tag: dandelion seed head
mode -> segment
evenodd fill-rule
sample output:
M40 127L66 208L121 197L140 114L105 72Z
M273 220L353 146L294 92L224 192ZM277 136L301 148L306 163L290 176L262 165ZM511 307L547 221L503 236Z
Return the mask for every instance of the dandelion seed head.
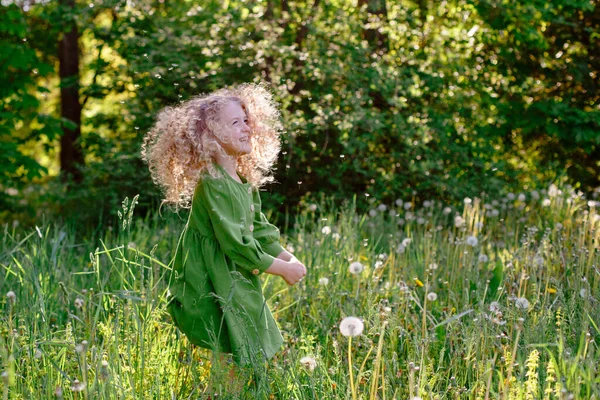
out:
M478 261L482 263L484 263L488 261L489 260L488 256L484 254L480 254L478 257Z
M374 217L377 215L377 211L376 209L372 209L368 211L369 215L369 216Z
M313 204L315 203L311 204L308 206L309 210L313 212L317 210L317 204Z
M347 337L354 337L358 336L362 334L364 328L364 324L359 318L350 316L352 317L347 317L342 320L339 327L342 334Z
M321 231L324 235L329 235L331 232L331 228L328 226L324 226Z
M550 199L546 198L542 201L542 206L545 207L547 207L551 205L551 203Z
M74 392L82 392L85 388L85 384L81 382L77 379L75 379L72 384L71 389Z
M404 209L407 210L411 208L412 206L412 202L407 202L405 203L404 204Z
M432 302L436 301L438 296L437 295L435 292L429 292L427 295L427 300L431 302Z
M447 215L451 213L452 211L452 209L450 207L446 206L443 210L443 214Z
M332 238L335 240L339 240L341 237L341 235L339 233L335 232L332 234Z
M318 285L327 286L329 283L329 279L326 277L321 277L318 282L320 284Z
M530 304L528 300L525 298L520 297L515 299L515 305L517 308L524 309L528 309Z
M377 207L379 211L383 212L387 210L387 206L385 204L381 204Z
M7 292L6 296L9 301L14 303L16 300L16 295L14 291L11 291Z
M454 223L455 227L459 228L463 226L465 223L465 221L460 215L456 215L454 219Z
M495 313L500 311L500 304L496 301L494 301L490 303L489 308L490 311Z
M82 308L84 304L84 300L80 298L76 298L74 302L75 307L80 309Z
M307 356L300 358L300 361L301 365L308 371L311 372L316 368L317 364L316 360L313 357Z
M472 203L472 199L468 197L467 197L465 198L464 199L464 204L470 204Z
M395 203L398 207L402 207L403 203L403 200L401 199L397 199L395 202Z
M405 248L406 247L412 242L412 239L410 238L405 238L404 240L403 238L402 244Z
M361 273L364 269L364 265L361 263L357 261L352 263L351 263L349 267L349 272L356 275Z
M472 247L473 247L477 246L478 242L478 239L474 236L468 236L466 239L466 244Z

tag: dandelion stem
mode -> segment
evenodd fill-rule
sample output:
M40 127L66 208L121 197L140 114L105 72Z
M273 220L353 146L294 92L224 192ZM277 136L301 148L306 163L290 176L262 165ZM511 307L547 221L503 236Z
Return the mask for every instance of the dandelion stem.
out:
M348 355L349 371L350 383L352 394L352 396L353 400L357 400L356 393L354 382L352 369L351 348L352 336L349 336L348 347Z

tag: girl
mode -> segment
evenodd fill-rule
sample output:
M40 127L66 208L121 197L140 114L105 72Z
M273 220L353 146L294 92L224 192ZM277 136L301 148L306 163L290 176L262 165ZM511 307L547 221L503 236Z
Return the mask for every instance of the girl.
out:
M148 164L154 182L160 186L165 194L163 202L191 210L176 250L169 287L167 309L176 325L192 343L221 354L230 353L237 365L255 364L262 358L272 358L284 341L263 296L259 276L264 273L281 276L290 286L298 282L306 275L306 267L279 244L280 231L268 222L261 210L260 186L274 179L269 173L280 149L280 115L269 92L260 85L244 84L234 88L224 88L210 94L195 97L175 107L167 107L160 111L155 124L143 140L142 157Z

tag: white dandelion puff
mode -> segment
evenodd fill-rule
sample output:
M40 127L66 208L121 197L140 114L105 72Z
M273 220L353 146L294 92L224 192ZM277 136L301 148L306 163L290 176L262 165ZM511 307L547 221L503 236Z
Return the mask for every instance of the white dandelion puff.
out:
M331 232L331 228L328 226L324 226L321 231L324 235L329 235Z
M405 248L406 247L412 242L412 239L410 238L405 238L404 240L403 238L402 244Z
M313 357L307 356L300 358L300 361L301 365L308 371L311 372L316 368L317 364L316 360Z
M405 203L404 204L404 209L407 210L411 208L412 206L412 202L407 202Z
M551 205L551 203L550 199L546 198L542 201L542 206L545 207L547 207Z
M76 298L74 302L75 307L78 308L82 308L84 304L84 300L80 298Z
M364 270L364 266L362 263L358 262L354 262L350 264L349 268L349 272L355 275L359 274Z
M329 279L326 277L321 277L318 282L320 284L318 285L327 286L329 283Z
M436 293L434 292L429 292L427 295L427 300L431 302L432 302L436 301L438 297Z
M515 302L515 306L518 308L523 309L528 309L530 304L528 300L526 298L522 298L522 297L520 298L516 298Z
M315 203L311 204L308 206L309 210L313 212L317 210L317 204L313 204Z
M489 308L490 311L495 313L496 312L500 311L500 304L496 301L494 301L490 303Z
M468 236L466 239L466 244L472 247L474 247L478 245L478 239L474 236Z
M465 224L465 220L460 215L456 215L454 219L454 223L455 227L459 228L463 226Z
M387 206L385 204L381 204L377 207L379 211L383 212L387 210Z
M443 214L447 215L448 214L452 212L452 209L451 208L447 206L447 208L446 206L443 210Z
M345 317L341 322L339 327L342 334L347 337L354 337L358 336L362 334L364 328L364 324L359 318L355 317Z
M489 260L488 256L484 254L480 254L478 257L478 261L482 263L484 263L488 261Z

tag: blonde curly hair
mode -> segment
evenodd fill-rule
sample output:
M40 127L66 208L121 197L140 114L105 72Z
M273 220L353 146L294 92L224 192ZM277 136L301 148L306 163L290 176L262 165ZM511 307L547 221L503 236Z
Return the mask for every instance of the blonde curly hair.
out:
M276 162L281 145L280 138L283 129L280 119L280 112L270 92L261 84L244 83L235 87L226 87L207 94L200 94L176 106L168 106L159 111L154 124L144 137L141 151L142 159L148 164L153 182L160 187L164 195L161 205L166 204L174 207L176 212L179 208L190 208L194 190L202 175L206 173L215 178L222 177L221 173L215 166L215 154L226 155L225 151L216 139L227 141L220 135L222 124L219 111L231 101L238 102L246 114L252 132L250 136L252 149L250 153L237 157L237 171L248 180L253 188L258 188L267 183L274 181L271 171L272 166Z

